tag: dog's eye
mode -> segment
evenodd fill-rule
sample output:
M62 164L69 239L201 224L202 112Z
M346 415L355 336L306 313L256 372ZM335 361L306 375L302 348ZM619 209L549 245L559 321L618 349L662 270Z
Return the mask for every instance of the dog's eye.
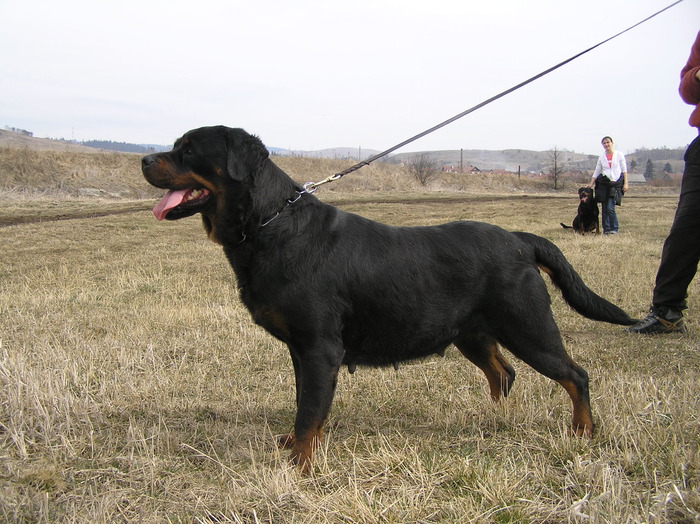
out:
M183 151L183 155L188 156L190 156L195 154L194 149L190 146L186 146Z

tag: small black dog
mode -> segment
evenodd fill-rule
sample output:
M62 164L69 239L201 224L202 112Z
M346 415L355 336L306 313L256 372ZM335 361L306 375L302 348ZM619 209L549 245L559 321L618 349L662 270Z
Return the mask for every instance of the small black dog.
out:
M583 234L595 231L596 234L600 234L599 210L597 204L594 199L593 190L585 186L578 189L578 193L580 202L578 207L577 214L571 226L560 223L562 227L567 229L572 228L577 233Z

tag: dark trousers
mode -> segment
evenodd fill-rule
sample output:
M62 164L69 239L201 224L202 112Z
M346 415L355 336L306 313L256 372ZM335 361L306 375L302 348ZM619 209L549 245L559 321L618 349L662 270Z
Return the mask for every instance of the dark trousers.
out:
M604 233L618 232L619 228L618 218L616 214L616 204L614 196L608 198L601 204L602 212L602 224Z
M652 303L655 307L665 306L677 309L686 309L687 290L696 273L700 256L700 135L689 145L684 157L685 165L679 201L674 220L669 234L664 243L660 265L657 274Z

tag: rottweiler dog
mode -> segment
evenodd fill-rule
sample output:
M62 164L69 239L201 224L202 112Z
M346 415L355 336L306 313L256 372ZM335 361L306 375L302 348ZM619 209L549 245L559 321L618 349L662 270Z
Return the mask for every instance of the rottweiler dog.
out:
M571 226L561 223L559 224L566 229L572 228L576 233L583 234L590 232L594 232L600 235L600 228L599 211L598 206L594 198L594 194L593 189L585 186L578 189L579 203L576 215Z
M586 371L568 356L550 308L550 298L539 269L548 274L573 309L589 319L624 325L636 323L623 310L590 291L554 243L533 234L508 231L486 223L463 221L428 227L395 227L373 221L323 203L274 164L260 139L240 129L217 126L193 129L176 141L172 151L144 156L141 171L151 185L169 190L153 210L158 219L177 220L200 212L208 238L220 244L236 275L240 297L255 322L289 347L296 380L296 415L293 432L280 438L279 444L291 449L291 459L305 474L310 470L313 450L319 443L335 392L339 369L344 365L353 373L357 366L384 366L443 353L451 344L484 372L494 401L508 394L516 374L499 349L499 345L563 387L573 403L572 427L576 434L590 436L594 429Z

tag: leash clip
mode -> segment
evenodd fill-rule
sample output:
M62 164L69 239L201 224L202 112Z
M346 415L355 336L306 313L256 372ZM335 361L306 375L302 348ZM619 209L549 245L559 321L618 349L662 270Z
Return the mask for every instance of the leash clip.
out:
M317 189L317 184L313 182L309 181L310 182L306 182L303 186L303 193L307 193L310 194L314 193ZM300 195L301 197L301 192Z

